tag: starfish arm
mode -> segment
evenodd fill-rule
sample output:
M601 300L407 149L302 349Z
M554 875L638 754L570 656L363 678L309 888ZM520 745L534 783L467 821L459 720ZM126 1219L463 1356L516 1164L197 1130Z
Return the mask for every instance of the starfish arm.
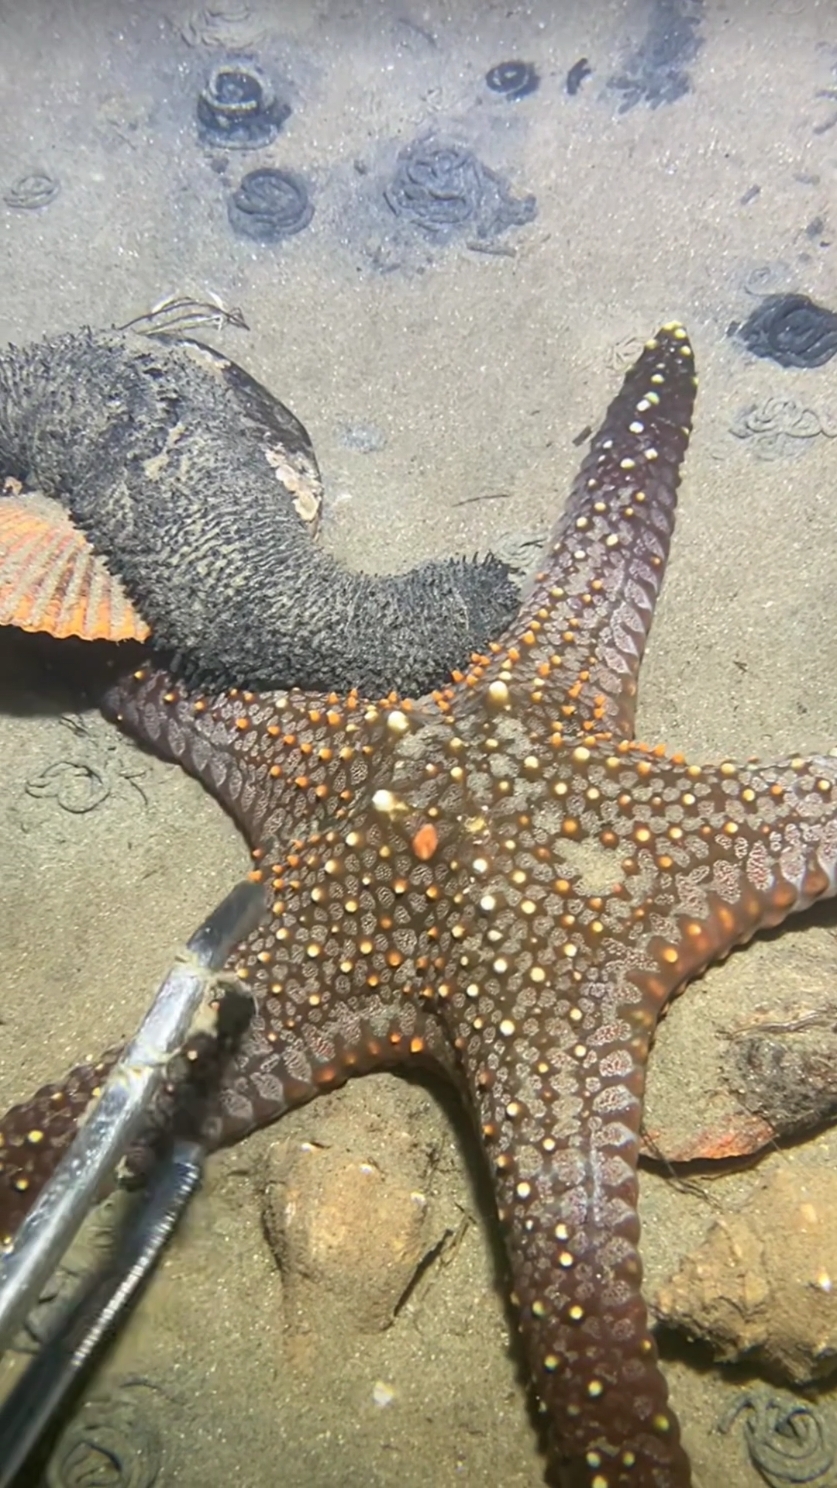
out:
M323 967L312 956L295 965L282 962L283 947L292 937L298 946L312 945L297 914L290 913L277 929L257 929L228 963L224 974L236 977L252 994L255 1010L238 1048L225 1062L217 1091L203 1104L199 1134L209 1150L237 1142L250 1133L354 1077L415 1062L451 1078L457 1067L440 1025L406 985L386 988L380 996L369 996L368 983L376 988L387 963L380 952L361 953L355 977L346 973L348 945L338 953L333 943L330 958ZM7 1111L0 1122L0 1247L9 1243L74 1138L85 1115L122 1051L116 1046L96 1060L78 1063L61 1082L49 1084ZM130 1169L143 1168L160 1132L168 1129L181 1106L179 1094L190 1081L190 1052L201 1047L201 1035L187 1042L172 1068L172 1077L153 1100L145 1127L133 1143L127 1160ZM354 983L368 990L362 1000L346 991ZM278 982L277 960L282 965L283 983Z
M638 1250L637 1179L638 1136L649 1037L624 1007L615 1012L618 990L596 966L572 993L575 1006L587 1010L578 1022L552 1020L533 1037L537 1009L511 1032L485 1043L472 1097L495 1174L499 1214L509 1248L514 1296L537 1392L550 1417L553 1456L568 1472L568 1480L588 1488L688 1488L691 1479L641 1294L642 1265ZM567 987L555 988L560 1007Z
M98 1094L121 1050L111 1048L96 1061L85 1061L74 1067L62 1081L45 1085L27 1100L10 1108L0 1122L0 1247L8 1245L74 1137L91 1102Z
M413 860L411 838L401 870L412 871L412 882L380 872L392 853L385 840L389 817L384 810L381 821L360 832L341 824L293 841L284 855L258 847L261 866L256 871L269 890L272 914L236 951L223 970L251 992L255 1010L239 1047L225 1063L217 1094L202 1117L202 1137L210 1148L229 1144L354 1076L416 1062L456 1079L459 1063L435 1014L436 999L429 989L440 947L432 924L417 934L409 922L436 902L433 875ZM0 1122L0 1245L10 1240L70 1143L119 1052L111 1049L97 1061L78 1064L62 1083L48 1085L8 1111ZM136 677L140 706L136 717L162 754L169 753L194 771L195 700L158 677ZM239 799L247 786L247 767L238 756L234 774L219 759L208 783L223 802L252 825ZM240 697L222 725L209 708L197 714L199 732L234 728L243 717L251 722L254 735L264 727L262 699ZM404 731L408 719L399 709L365 710L366 738L377 736L381 751ZM172 1112L176 1092L169 1083L149 1111L148 1128L133 1147L137 1163ZM367 771L360 749L353 782L361 786ZM281 737L274 746L296 750ZM411 726L422 727L418 713Z
M723 833L733 841L733 856L745 869L744 892L748 901L746 909L755 919L753 931L779 924L789 914L801 911L820 898L833 896L837 890L837 759L831 756L793 757L772 764L735 766L727 762L705 773L724 815ZM737 846L739 837L744 839L744 846Z
M517 1300L537 1389L551 1417L557 1459L571 1468L571 1480L617 1488L686 1488L691 1478L642 1303L636 1168L644 1076L651 1036L664 1001L688 979L761 929L837 890L837 761L823 757L759 766L688 767L642 755L635 749L594 756L582 746L574 751L575 766L586 771L588 804L580 826L599 842L585 853L587 872L595 871L598 849L622 850L618 919L610 909L611 935L565 883L554 902L530 884L525 935L493 891L491 927L464 941L464 954L479 962L491 934L517 954L494 959L492 982L482 972L475 1017L460 996L458 1040L468 1047L471 1095L495 1172L500 1216L506 1230ZM548 948L563 950L568 960L547 970Z
M612 730L622 737L632 737L638 673L666 563L674 522L679 471L689 437L696 387L692 350L682 326L668 325L657 333L627 376L583 462L566 507L553 532L542 567L524 597L519 617L502 638L498 665L511 660L518 680L531 684L533 700L565 726Z
M198 779L227 810L258 857L288 849L295 834L308 835L313 820L324 811L338 814L349 797L359 768L353 741L362 713L355 694L339 699L336 694L271 693L257 695L237 688L217 696L191 691L164 671L145 665L117 682L102 700L102 712L159 756L177 763Z
M639 787L634 780L631 832L623 844L631 855L623 860L624 885L635 906L633 928L623 936L635 955L634 979L650 997L650 1016L655 1017L667 999L712 962L820 898L837 894L837 760L829 757L793 758L767 765L725 763L708 767L670 765L660 769L646 759ZM608 824L603 839L614 829Z

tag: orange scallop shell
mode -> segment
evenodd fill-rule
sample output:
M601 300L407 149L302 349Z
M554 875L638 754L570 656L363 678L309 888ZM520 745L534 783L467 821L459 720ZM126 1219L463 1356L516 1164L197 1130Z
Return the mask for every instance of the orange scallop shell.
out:
M108 569L103 559L94 552L85 535L75 527L62 504L37 493L21 491L17 482L8 481L0 494L0 625L9 625L28 631L46 632L57 638L76 637L86 640L145 640L151 632L129 601L120 582Z

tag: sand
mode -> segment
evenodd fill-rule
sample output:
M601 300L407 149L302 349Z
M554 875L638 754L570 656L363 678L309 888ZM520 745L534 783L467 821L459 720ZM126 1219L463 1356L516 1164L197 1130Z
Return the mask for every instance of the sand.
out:
M700 760L830 749L837 710L834 487L837 360L813 372L748 358L727 332L769 289L837 304L833 217L837 58L830 7L807 0L674 6L697 21L703 47L672 67L692 85L672 102L634 95L661 85L662 72L635 56L650 23L673 7L642 3L310 4L214 5L214 20L178 0L0 3L0 188L37 171L61 183L54 201L35 211L0 206L0 342L127 320L172 292L214 296L243 310L250 330L225 330L214 340L289 404L310 430L327 486L323 540L353 564L396 569L435 553L494 549L527 554L559 510L580 457L573 439L599 420L640 340L673 315L686 322L695 346L701 389L673 550L642 679L638 732ZM161 1439L160 1485L334 1488L469 1484L532 1488L544 1480L486 1184L455 1104L428 1086L377 1076L303 1110L210 1163L205 1185L140 1307L87 1392L131 1391ZM248 859L233 826L197 785L116 735L59 673L47 677L32 648L4 635L0 652L0 1104L11 1103L79 1057L129 1033L175 950L241 874ZM835 914L821 910L713 970L670 1011L651 1061L648 1124L681 1120L712 1092L710 1028L732 1006L796 998L807 1007L832 995ZM437 243L395 226L381 193L399 150L428 130L469 148L519 196L536 195L537 217L494 238ZM212 66L246 43L294 110L275 143L255 156L230 153L225 171L195 136L195 99ZM699 1485L756 1483L739 1430L714 1430L737 1388L699 1353L672 1349L667 1368ZM643 1248L650 1294L725 1210L745 1202L752 1173L683 1185L643 1173ZM246 169L265 164L296 170L312 186L315 215L306 231L275 245L233 236L225 200ZM420 1274L405 1298L394 1281L369 1303L369 1270L354 1264L364 1224L364 1168L394 1235L419 1191L422 1224L409 1230ZM301 1245L317 1252L312 1276L281 1276L263 1227L263 1209L287 1170L308 1208ZM729 430L771 397L814 409L825 434L786 440L779 456ZM518 56L537 66L539 89L514 103L485 88L487 68ZM834 1144L828 1134L766 1164L827 1163ZM566 71L583 56L594 71L573 97L565 89ZM334 1195L358 1194L341 1209L344 1232L334 1231ZM608 84L629 72L636 90Z

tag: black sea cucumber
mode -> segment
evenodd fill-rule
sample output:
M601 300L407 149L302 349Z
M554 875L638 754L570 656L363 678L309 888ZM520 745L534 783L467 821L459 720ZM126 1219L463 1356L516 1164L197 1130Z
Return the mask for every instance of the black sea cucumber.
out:
M151 632L151 643L186 680L208 686L356 688L375 697L397 685L415 696L438 684L501 631L516 611L518 596L506 565L490 556L480 561L457 558L425 562L404 574L372 576L350 571L313 543L305 520L317 511L321 494L319 472L307 432L296 417L234 362L196 341L87 330L7 351L0 358L0 478L16 477L54 499L59 520L69 516L115 575Z

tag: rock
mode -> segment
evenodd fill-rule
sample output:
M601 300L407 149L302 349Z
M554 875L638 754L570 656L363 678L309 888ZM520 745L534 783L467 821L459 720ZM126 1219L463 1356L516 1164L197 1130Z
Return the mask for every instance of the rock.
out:
M774 1376L797 1386L823 1380L837 1370L837 1175L824 1165L815 1168L790 1165L775 1169L744 1208L713 1225L698 1250L685 1259L677 1273L656 1292L652 1305L656 1317L683 1330L690 1337L708 1340L720 1362L750 1361Z
M293 1333L320 1333L324 1336L378 1332L388 1328L426 1261L443 1245L449 1231L435 1219L428 1193L437 1155L405 1128L403 1119L389 1131L373 1118L359 1150L357 1139L336 1133L326 1146L314 1141L276 1141L269 1151L263 1217L266 1234L283 1276L286 1327Z

